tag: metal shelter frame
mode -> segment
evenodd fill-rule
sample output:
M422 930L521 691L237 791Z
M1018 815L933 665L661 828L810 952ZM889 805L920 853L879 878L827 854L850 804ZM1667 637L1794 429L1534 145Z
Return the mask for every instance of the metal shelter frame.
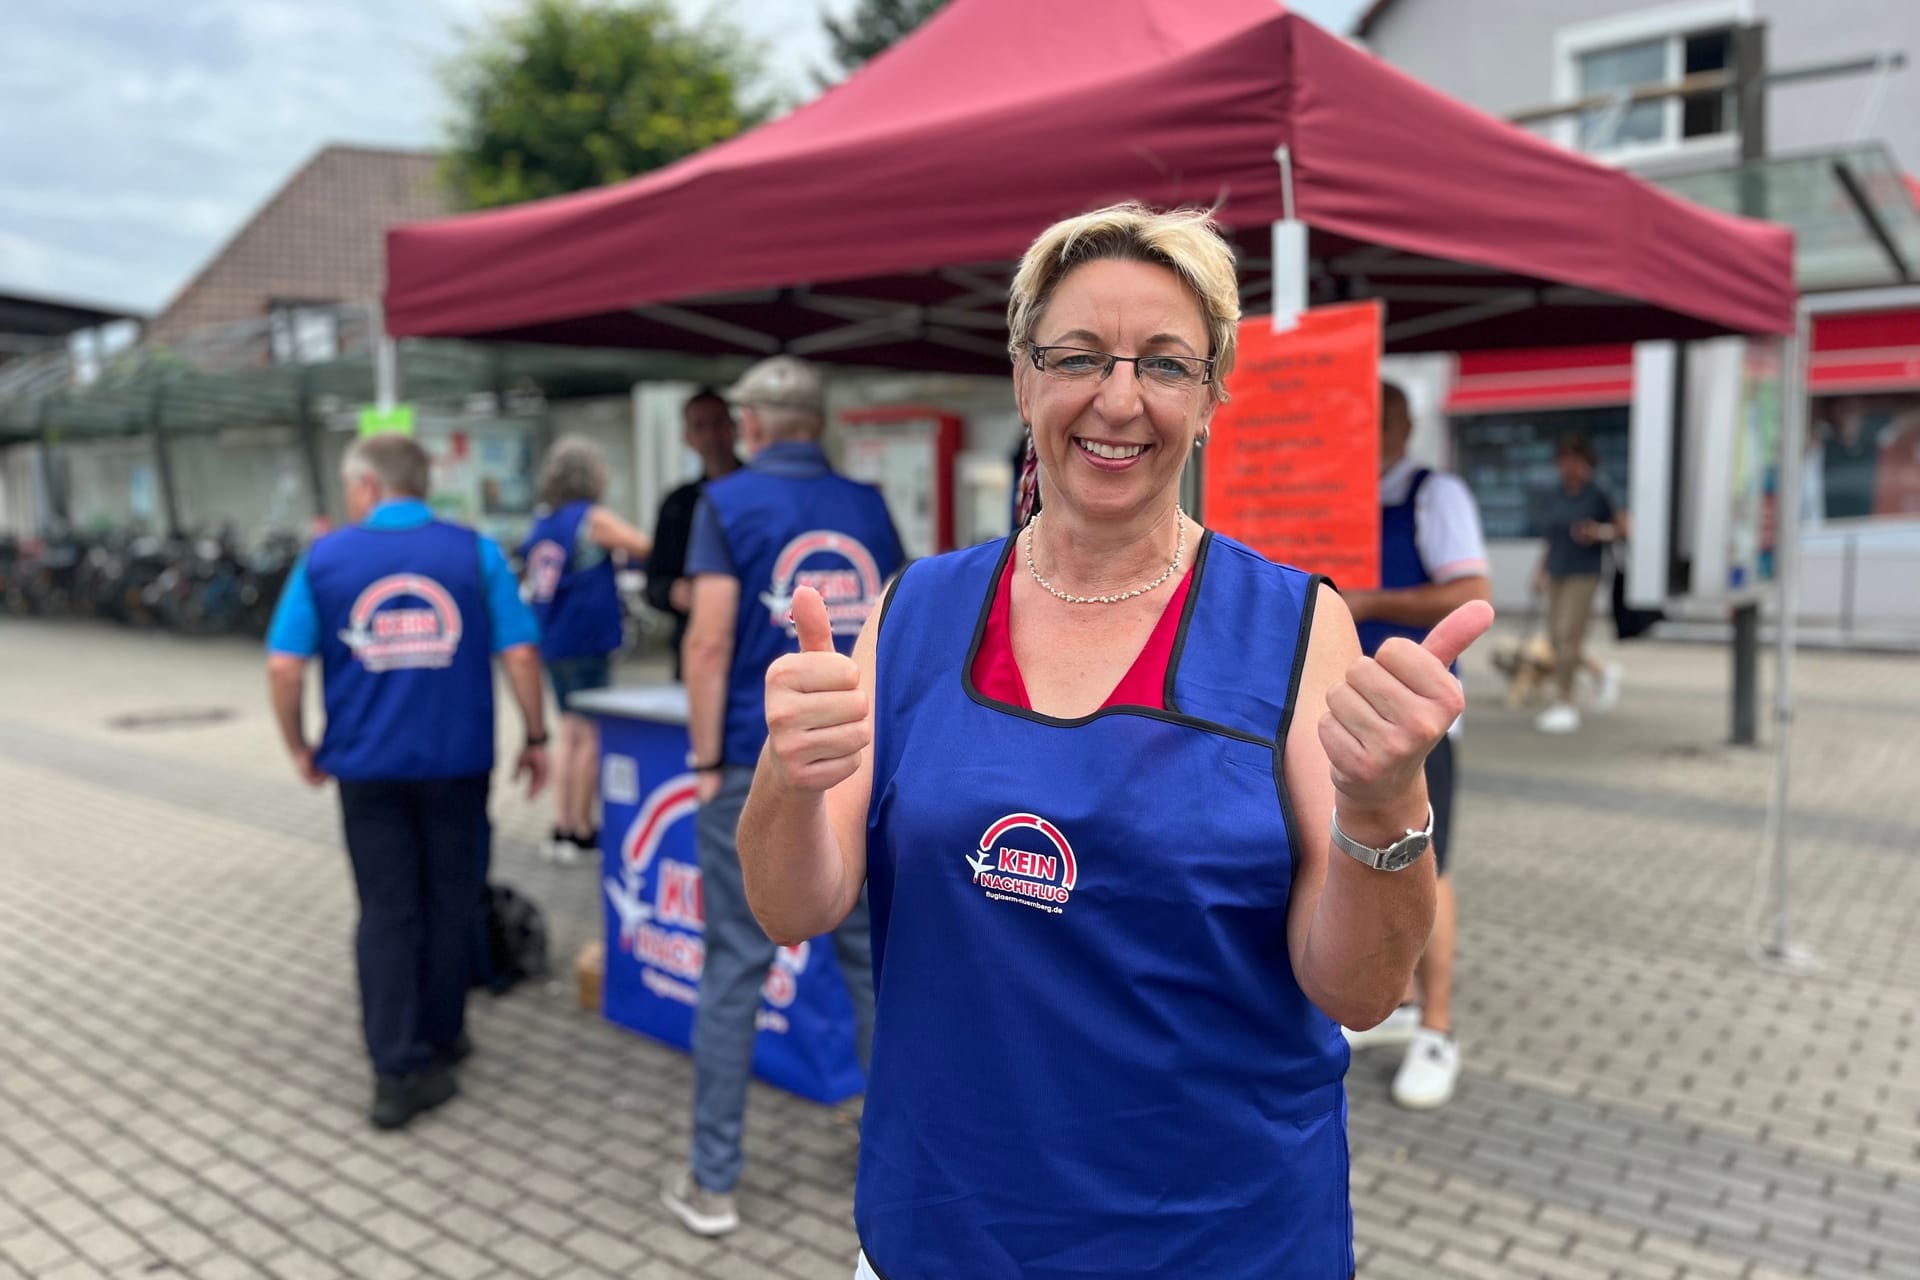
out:
M551 400L590 395L626 395L635 382L651 379L714 381L731 373L740 362L654 352L418 339L395 343L384 338L369 307L356 303L335 307L336 348L326 360L276 359L270 321L265 318L203 330L174 346L143 342L106 358L90 377L66 351L48 351L0 366L0 446L39 445L53 514L64 517L66 506L50 465L53 450L90 441L151 437L160 508L170 534L183 526L169 446L171 440L235 430L283 429L301 457L307 491L317 512L327 510L322 438L329 421L373 401L380 382L403 375L418 401L463 404L482 396L490 414L515 397Z

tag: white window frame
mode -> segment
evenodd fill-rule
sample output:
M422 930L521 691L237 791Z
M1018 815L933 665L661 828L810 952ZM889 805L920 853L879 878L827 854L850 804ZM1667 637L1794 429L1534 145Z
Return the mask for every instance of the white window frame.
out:
M1665 38L1668 50L1667 81L1673 83L1681 79L1684 36L1701 31L1749 25L1754 21L1754 0L1689 0L1563 27L1555 33L1554 91L1556 101L1573 101L1581 96L1579 63L1583 54ZM1731 132L1689 139L1681 138L1683 103L1678 97L1662 100L1666 139L1656 144L1631 143L1582 154L1604 163L1626 166L1645 160L1724 158L1738 147L1737 135ZM1568 149L1579 150L1579 116L1567 116L1555 126L1555 139Z
M281 365L325 364L339 358L341 347L339 307L332 303L275 302L269 307L269 342L273 363Z

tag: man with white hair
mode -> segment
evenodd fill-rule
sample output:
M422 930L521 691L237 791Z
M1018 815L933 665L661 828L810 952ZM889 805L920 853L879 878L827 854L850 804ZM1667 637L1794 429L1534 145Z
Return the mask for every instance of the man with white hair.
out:
M527 741L515 768L536 795L547 774L537 627L499 546L468 528L435 519L425 500L431 467L426 452L409 437L381 434L355 442L342 462L342 491L350 524L317 540L287 580L268 637L270 694L283 740L301 777L314 787L338 778L345 838L360 903L356 947L365 1037L376 1078L370 1120L377 1129L398 1129L458 1092L452 1069L472 1049L464 1028L465 998L476 964L490 835L487 805L496 734L491 656L499 655L524 719ZM310 744L301 719L306 666L320 658L326 718L319 745Z
M836 647L850 653L857 634L905 557L880 491L834 473L820 442L825 427L824 388L818 368L792 356L775 356L754 364L728 392L751 460L743 469L708 483L695 515L685 564L694 586L682 662L690 709L691 769L697 774L702 805L696 824L705 924L705 957L693 1042L696 1081L691 1165L664 1191L665 1204L690 1231L705 1236L723 1235L739 1226L733 1191L742 1169L741 1140L762 984L777 952L748 906L734 837L767 732L764 699L766 671L778 656L799 650L789 610L795 588L813 585L826 602ZM836 952L855 1012L857 1048L863 1068L871 1041L874 991L870 932L864 901L834 935Z

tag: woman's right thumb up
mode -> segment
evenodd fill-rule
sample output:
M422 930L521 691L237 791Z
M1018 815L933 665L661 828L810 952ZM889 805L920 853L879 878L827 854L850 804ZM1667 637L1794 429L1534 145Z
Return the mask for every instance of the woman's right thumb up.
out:
M795 590L789 610L795 626L801 652L831 652L835 650L832 630L824 600L812 587L801 587Z

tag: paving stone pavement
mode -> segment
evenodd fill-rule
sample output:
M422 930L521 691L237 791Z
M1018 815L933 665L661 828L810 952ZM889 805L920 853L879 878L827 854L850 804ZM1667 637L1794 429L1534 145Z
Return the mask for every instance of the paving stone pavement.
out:
M684 1159L691 1074L686 1059L577 1010L565 981L472 1005L477 1049L456 1102L397 1136L369 1131L350 953L351 893L333 798L294 781L270 729L258 656L249 646L0 619L0 1280L165 1275L222 1277L846 1279L856 1244L847 1217L858 1135L849 1117L755 1086L741 1232L719 1245L684 1236L657 1206L656 1188ZM1920 1277L1920 928L1920 658L1807 654L1794 750L1794 935L1820 955L1816 974L1781 976L1747 958L1771 752L1724 748L1726 654L1716 647L1634 645L1624 703L1574 739L1540 739L1469 659L1470 712L1453 868L1463 908L1457 1016L1468 1074L1451 1107L1415 1116L1386 1100L1396 1054L1362 1053L1350 1075L1352 1165L1361 1277L1659 1278ZM600 927L595 875L544 866L532 854L544 815L501 784L495 796L497 873L544 903L561 965ZM230 719L170 729L112 729L115 716L178 707L228 710Z

